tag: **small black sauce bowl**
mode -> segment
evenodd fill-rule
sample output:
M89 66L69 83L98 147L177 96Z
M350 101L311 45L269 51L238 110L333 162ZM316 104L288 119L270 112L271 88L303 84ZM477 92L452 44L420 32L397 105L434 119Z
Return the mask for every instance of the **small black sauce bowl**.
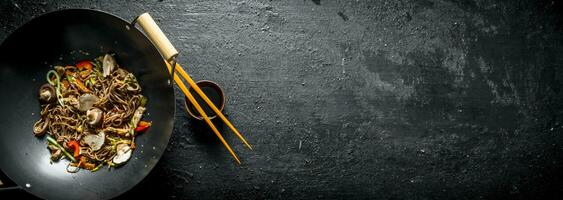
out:
M196 83L200 88L205 87L210 88L214 90L219 94L219 105L215 105L221 112L223 111L225 104L225 96L223 91L220 86L216 83L212 81L206 80L200 80L202 81L197 81ZM184 102L185 109L191 117L192 117L198 120L203 120L203 117L199 115L197 111L194 106L189 106L191 103L187 97L185 97ZM189 87L188 90L194 97L199 96L192 87ZM208 115L209 119L213 119L217 117L217 114L213 113L212 115ZM216 102L216 99L212 99L213 97L208 96L212 102ZM204 105L199 105L202 106Z

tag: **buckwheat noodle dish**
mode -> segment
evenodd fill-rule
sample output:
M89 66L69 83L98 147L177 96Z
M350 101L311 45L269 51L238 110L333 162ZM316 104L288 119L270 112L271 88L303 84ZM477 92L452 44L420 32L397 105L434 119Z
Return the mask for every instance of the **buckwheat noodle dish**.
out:
M66 170L72 173L82 169L96 171L107 164L110 168L117 167L124 164L131 158L132 152L135 148L135 136L150 127L152 123L141 120L146 109L147 100L141 93L141 87L134 75L118 65L111 54L106 54L91 60L85 60L69 66L56 66L46 74L46 83L40 87L38 96L41 108L39 120L34 124L33 131L35 135L39 137L45 135L48 142L47 147L51 153L51 161L57 161L63 158L70 160Z

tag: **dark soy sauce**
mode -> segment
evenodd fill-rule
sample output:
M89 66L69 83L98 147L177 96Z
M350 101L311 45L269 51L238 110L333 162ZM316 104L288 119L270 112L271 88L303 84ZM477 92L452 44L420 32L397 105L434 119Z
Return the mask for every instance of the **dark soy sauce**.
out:
M221 109L221 104L223 104L221 96L219 91L214 87L210 85L204 84L200 85L198 85L200 88L206 95L214 104L218 109ZM209 118L217 115L215 113L210 106L208 106L206 102L197 94L193 88L188 89L192 95L196 100L198 103L202 108ZM186 99L188 107L192 113L199 117L201 117L200 113L196 110L194 106L186 97Z

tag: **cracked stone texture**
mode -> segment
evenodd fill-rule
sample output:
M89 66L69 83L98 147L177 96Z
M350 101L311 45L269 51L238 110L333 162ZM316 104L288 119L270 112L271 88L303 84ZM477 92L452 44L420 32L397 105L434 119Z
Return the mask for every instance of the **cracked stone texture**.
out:
M222 85L228 97L225 113L256 149L250 152L223 126L222 130L244 164L237 166L228 153L204 125L189 119L183 108L183 97L176 87L176 120L173 135L164 156L144 181L119 198L126 199L151 196L175 199L341 199L517 199L544 198L563 193L563 66L562 3L557 1L413 0L347 1L258 1L244 0L216 1L142 0L126 2L75 0L48 1L6 0L0 2L0 41L31 18L52 11L71 8L88 8L106 11L129 20L144 12L149 12L181 53L179 60L196 80L209 79ZM20 192L19 196L30 197Z

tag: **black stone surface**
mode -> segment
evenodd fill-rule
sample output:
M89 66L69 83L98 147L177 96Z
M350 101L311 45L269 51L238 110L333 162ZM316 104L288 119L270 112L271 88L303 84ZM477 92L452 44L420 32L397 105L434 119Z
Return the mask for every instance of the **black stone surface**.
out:
M249 1L190 1L164 0L119 2L105 1L65 0L56 2L4 0L0 2L0 41L32 17L51 11L69 8L88 8L104 10L128 19L149 11L180 52L180 61L196 80L209 79L222 85L228 98L225 113L254 146L255 151L249 151L231 134L225 135L244 163L237 167L228 153L205 126L190 120L183 110L183 97L177 89L177 111L174 132L166 153L153 171L144 181L120 198L127 199L152 196L174 199L342 199L542 199L563 194L563 66L562 3L558 1L488 1L392 0L370 1ZM1 194L31 197L20 191Z

